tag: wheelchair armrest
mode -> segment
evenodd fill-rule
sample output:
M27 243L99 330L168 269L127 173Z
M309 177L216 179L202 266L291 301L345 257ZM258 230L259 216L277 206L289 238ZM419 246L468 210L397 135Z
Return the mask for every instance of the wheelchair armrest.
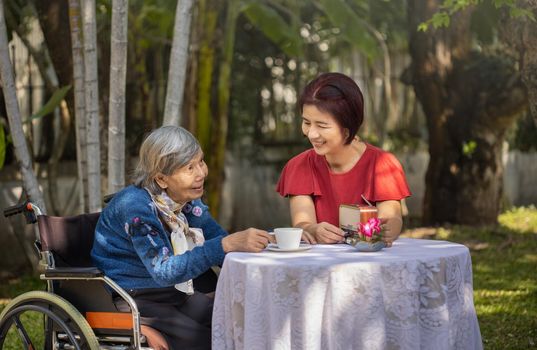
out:
M58 267L54 268L49 268L45 270L44 275L45 278L96 278L103 277L104 273L96 267L80 267L76 268L68 267Z

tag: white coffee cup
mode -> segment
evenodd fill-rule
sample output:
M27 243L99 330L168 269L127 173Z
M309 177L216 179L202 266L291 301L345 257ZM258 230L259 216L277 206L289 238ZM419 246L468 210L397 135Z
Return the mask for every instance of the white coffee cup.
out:
M285 228L275 228L274 233L276 238L276 242L279 248L287 250L292 249L298 249L300 245L301 238L303 230L302 228L292 228L289 227Z

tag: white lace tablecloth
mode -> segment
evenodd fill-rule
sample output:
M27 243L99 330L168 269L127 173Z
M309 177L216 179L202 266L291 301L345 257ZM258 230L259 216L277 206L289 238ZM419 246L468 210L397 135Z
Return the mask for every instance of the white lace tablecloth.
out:
M213 349L323 349L413 349L482 349L481 336L473 302L472 269L469 251L465 246L449 242L400 238L392 247L373 253L361 253L346 245L317 245L307 251L292 253L266 251L261 253L231 253L226 256L217 287L213 315L212 341Z

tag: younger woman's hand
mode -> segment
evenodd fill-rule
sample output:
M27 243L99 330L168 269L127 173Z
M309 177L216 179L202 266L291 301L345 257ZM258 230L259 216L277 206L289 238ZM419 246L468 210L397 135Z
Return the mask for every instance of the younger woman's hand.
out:
M308 243L326 243L330 244L335 243L341 243L344 239L344 231L336 226L326 222L322 222L317 224L312 224L303 229L305 233L306 231L306 235L303 234L303 238L309 239Z
M398 238L401 232L402 228L401 203L399 201L390 200L386 201L377 202L378 214L381 224L383 239L386 243L389 248L394 241Z
M310 233L307 231L303 229L303 231L302 235L301 240L306 242L310 244L317 244L317 241L312 233Z
M393 243L398 237L401 231L399 227L394 228L394 227L393 223L390 223L390 219L384 218L379 218L382 231L382 239L386 244L387 247L391 247Z

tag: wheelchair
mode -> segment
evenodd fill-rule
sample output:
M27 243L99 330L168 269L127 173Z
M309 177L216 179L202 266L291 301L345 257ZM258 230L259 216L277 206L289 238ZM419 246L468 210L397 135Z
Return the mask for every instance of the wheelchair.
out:
M94 235L94 231L100 213L86 214L69 217L44 216L36 205L29 202L23 204L10 207L4 210L5 217L24 213L27 223L38 224L39 237L35 243L43 270L40 279L46 281L46 291L31 291L20 295L7 304L0 315L0 349L4 349L7 335L18 339L22 344L21 349L71 349L150 350L147 337L141 334L140 316L135 302L128 293L93 265L90 256ZM28 326L25 322L29 314L36 315L43 328L37 341L33 335L35 324ZM118 311L113 301L113 297L122 297L130 307L131 313Z

